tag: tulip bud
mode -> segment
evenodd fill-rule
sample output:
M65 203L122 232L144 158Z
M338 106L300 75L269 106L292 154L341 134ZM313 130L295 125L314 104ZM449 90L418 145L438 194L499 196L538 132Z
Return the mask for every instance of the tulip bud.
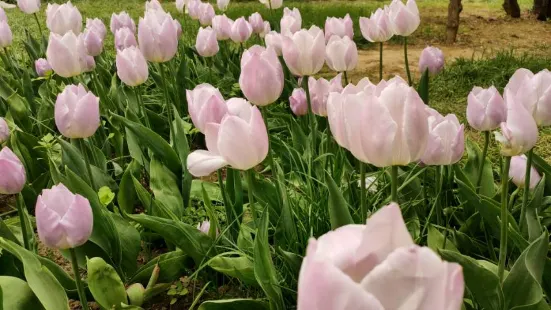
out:
M297 88L293 90L291 97L289 97L290 106L293 113L297 116L302 116L307 114L308 112L308 107L306 94L303 88Z
M127 48L132 46L137 47L138 45L134 33L130 29L126 27L122 27L117 30L115 34L115 46L118 51L123 50Z
M259 35L261 38L265 38L266 35L270 32L271 32L271 27L269 22L268 21L264 21L263 25L263 29L262 30L259 34Z
M190 17L194 20L199 20L200 14L201 13L200 8L202 4L203 3L199 0L190 0L188 7L188 13Z
M94 30L100 37L103 41L104 40L107 33L107 31L106 27L102 21L103 20L97 19L99 18L95 18L93 19L87 19L86 24L86 28Z
M547 126L551 125L551 72L545 69L535 74L528 70L523 68L516 71L505 88L505 91L509 90L514 97L514 101L523 105L533 116L538 126Z
M52 69L50 65L46 59L42 58L35 60L35 68L36 72L39 77L43 77L49 75L52 71Z
M284 14L280 22L281 34L286 35L291 35L300 30L302 26L302 20L300 12L297 8L293 8L291 11L288 7L284 9Z
M278 56L282 56L282 37L278 32L274 31L270 31L266 34L265 39L266 47L270 47L274 49Z
M231 32L233 21L230 19L224 14L225 15L219 15L215 16L212 20L212 27L216 33L217 39L218 40L225 40L230 39L231 35Z
M342 76L343 75L339 74L329 81L323 78L316 79L310 76L308 82L312 109L314 114L321 116L327 116L327 101L330 93L335 92L339 93L343 90L342 83Z
M344 72L353 70L356 67L358 59L358 51L355 42L350 39L349 37L345 36L341 38L337 36L333 36L329 41L326 47L326 62L329 68L337 72Z
M514 184L519 188L525 188L526 167L527 163L527 158L524 154L520 156L513 156L511 159L509 174L509 176ZM529 186L530 190L533 190L541 180L541 177L538 171L532 166L530 174L530 181Z
M20 10L27 14L33 14L39 11L40 9L40 4L41 6L40 0L17 0L17 4Z
M10 132L9 127L7 123L4 118L0 117L0 144L4 143L4 142L8 141L8 140L10 136Z
M133 87L143 84L147 80L148 76L148 66L146 61L143 55L139 49L135 46L131 46L123 50L119 50L117 53L116 60L117 74L120 79L127 85Z
M199 7L199 21L202 26L208 26L212 24L212 20L215 15L215 12L213 6L209 3L201 3Z
M379 8L375 12L371 14L370 18L360 17L360 29L364 38L371 42L383 42L389 40L394 34L389 18L389 14L388 13L389 9L386 5L384 9Z
M87 277L88 287L96 302L99 304L101 309L107 309L118 308L122 303L127 304L128 302L125 288L120 277L112 266L105 262L104 258L98 257L93 257L87 261Z
M427 146L421 160L425 165L450 165L459 161L464 153L464 125L460 125L457 117L453 114L449 114L445 117L439 114L435 109L428 108L430 116L428 117L429 135Z
M8 21L0 21L0 48L5 48L11 45L13 38L12 32L10 27L7 22Z
M161 4L158 0L148 0L150 1L146 1L145 6L145 11L152 10L159 10L164 11Z
M467 115L467 119L470 126L479 131L490 131L498 128L502 122L506 122L507 108L502 97L494 86L489 87L491 88L485 89L475 86L468 96Z
M250 37L252 33L252 28L251 26L244 17L241 17L233 22L231 29L231 38L233 42L238 43L242 43L248 40Z
M177 9L179 13L184 13L184 10L187 5L188 5L189 1L190 0L176 0L175 4Z
M253 32L258 34L264 31L264 22L262 16L257 12L255 13L253 13L248 19L249 22L252 28Z
M252 103L259 106L265 106L274 102L279 98L283 90L284 80L283 69L275 51L271 47L266 48L256 45L244 52L241 61L241 72L239 82L242 91L246 98Z
M103 39L101 38L101 34L97 33L93 28L86 28L82 35L85 47L88 55L92 56L96 56L100 55L103 49Z
M391 26L395 35L408 36L416 30L420 24L420 20L419 11L415 0L408 0L406 5L400 0L393 0L389 8L389 18Z
M186 95L189 113L193 123L200 132L205 133L207 123L215 123L219 124L224 116L227 112L227 108L226 103L219 90L208 84L200 84L192 90L186 90Z
M85 65L83 68L83 72L90 72L94 70L96 66L96 65L94 57L87 55L86 55L84 59L85 61Z
M138 38L139 46L145 58L151 62L161 63L171 60L176 54L178 46L178 30L176 25L170 14L159 10L150 10L145 12L145 16L139 20L138 31Z
M211 227L210 221L206 220L197 224L197 229L203 233L208 235ZM220 235L219 234L218 230L216 233L216 236Z
M82 35L77 36L71 31L62 36L54 33L50 33L49 41L46 52L47 60L53 69L55 73L63 77L69 78L80 74L85 71L89 66L87 56L87 52L84 44Z
M219 10L223 12L226 11L227 8L230 2L230 0L217 0L217 6Z
M11 149L6 146L0 151L0 177L0 194L10 195L20 193L24 187L26 182L26 175L25 168L18 157L11 151ZM8 137L9 135L9 128L8 130Z
M291 73L296 76L310 76L319 72L325 63L325 41L323 31L316 26L312 26L309 30L302 29L291 36L284 36L282 39L282 51L284 59Z
M443 69L444 65L444 55L442 51L438 48L429 46L422 51L419 62L419 71L422 73L428 70L432 74L437 74Z
M188 169L193 176L205 176L227 165L239 170L247 170L252 168L259 164L266 158L269 149L267 129L261 114L256 106L252 106L243 99L233 98L228 101L228 114L222 120L220 124L212 123L206 123L205 137L208 151L200 150L192 152L187 159L187 163Z
M328 42L330 38L335 35L341 38L346 36L352 40L354 36L353 29L353 22L348 13L344 18L327 17L325 24L325 38Z
M259 0L260 2L261 3L265 5L268 8L273 10L278 9L282 6L283 2L283 0Z
M35 210L36 218L36 222L39 238L46 246L54 248L63 249L75 248L86 243L92 233L93 223L93 216L91 207L89 201L81 195L71 193L67 187L61 183L54 186L50 189L44 189L38 197Z
M134 20L125 12L123 11L118 14L113 13L111 17L110 25L110 29L113 34L116 34L117 30L125 27L129 29L133 32L134 34L136 30L136 26Z
M100 125L99 98L95 96L91 92L87 92L83 85L67 85L61 94L58 95L55 105L55 122L58 129L66 138L87 138L93 135Z
M47 26L50 31L57 34L62 35L70 31L77 35L81 33L82 27L82 18L81 14L77 8L70 2L61 5L55 4L48 4L46 11L47 18L46 23Z
M140 307L143 303L145 298L145 289L141 283L134 283L127 288L126 291L130 304L131 305Z
M217 54L219 50L219 47L215 31L210 27L204 28L200 27L196 40L196 44L195 46L198 54L204 57L211 57Z

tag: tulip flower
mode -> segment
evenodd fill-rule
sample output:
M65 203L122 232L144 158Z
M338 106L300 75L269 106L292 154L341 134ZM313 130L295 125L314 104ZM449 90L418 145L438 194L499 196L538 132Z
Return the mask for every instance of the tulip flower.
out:
M246 98L252 103L259 106L265 106L274 102L279 98L283 90L284 82L284 76L282 67L277 55L271 47L266 48L256 45L243 52L241 60L241 72L239 82L242 91Z
M341 93L344 94L356 94L362 92L363 92L369 95L378 93L377 92L377 86L372 83L371 83L370 79L366 77L364 78L363 78L355 85L351 83L345 86Z
M527 163L527 158L524 154L519 156L513 156L511 159L509 174L509 176L514 184L519 188L524 188L525 186L526 169ZM529 187L532 191L540 181L541 177L537 170L532 166L531 169Z
M497 129L501 123L506 121L507 113L507 108L502 97L494 86L492 86L486 90L480 87L474 87L468 96L467 115L467 119L470 126L479 131L489 131Z
M86 69L89 68L87 53L83 40L82 35L77 36L71 31L62 36L55 33L50 33L49 41L46 52L47 60L56 74L67 78L75 76L87 71Z
M435 110L428 107L429 113L428 121L429 129L429 136L427 146L421 160L425 165L450 165L459 161L462 157L465 149L464 142L464 125L460 124L458 118L453 114L449 114L444 117Z
M0 194L9 195L20 193L23 189L25 185L26 181L26 175L25 168L18 157L6 146L0 152Z
M186 90L186 95L189 113L192 121L195 126L200 132L205 133L206 129L208 123L215 123L219 124L224 116L226 115L228 109L226 103L219 90L208 84L200 84L192 90Z
M281 34L285 35L289 35L293 34L298 31L302 28L302 20L300 12L297 8L290 9L285 7L284 14L280 22Z
M191 1L187 0L176 0L175 4L177 9L179 13L184 13L184 10L185 8L189 3Z
M299 274L297 310L362 309L397 309L420 310L437 309L460 310L463 302L464 284L462 268L459 264L442 261L440 257L429 248L415 245L409 233L397 204L393 203L380 209L370 217L365 225L346 225L325 234L317 239L311 238Z
M231 38L233 42L238 43L242 43L248 40L252 34L252 27L248 21L243 17L241 17L234 21L231 28Z
M262 16L257 12L249 16L248 20L253 30L253 32L258 34L264 31L264 22Z
M358 51L355 42L350 39L349 37L345 36L341 38L335 35L329 41L326 47L326 62L330 69L337 72L344 72L353 70L356 66L358 61Z
M308 30L303 29L290 36L284 36L282 39L282 53L285 61L291 73L297 76L310 76L319 72L325 63L325 41L323 31L316 26L313 26Z
M215 31L210 27L204 28L200 27L196 40L196 44L195 46L198 54L204 57L211 57L217 54L219 50L219 47Z
M422 51L419 62L419 71L422 73L428 70L432 74L437 74L443 69L444 65L444 56L443 52L439 48L428 46Z
M170 14L159 10L150 10L145 12L145 16L139 20L138 31L138 38L139 46L145 58L151 62L161 63L171 60L176 54L178 46L178 30L176 25L177 21L173 20Z
M77 35L81 33L82 27L82 18L81 14L77 8L70 2L61 5L55 4L48 4L46 11L46 22L48 29L52 32L57 34L62 35L70 31Z
M393 0L389 7L389 16L390 24L393 30L394 34L404 36L408 36L416 30L420 24L420 20L419 11L415 0L407 0L407 4L405 4L400 0Z
M147 80L148 76L148 66L146 61L143 55L139 49L135 46L131 46L129 47L118 51L116 57L116 62L117 74L121 81L127 85L133 87L143 84Z
M123 11L118 14L113 13L111 17L110 25L110 29L113 34L116 34L117 30L125 27L132 31L134 34L136 30L136 26L134 21L127 13Z
M203 233L208 235L211 227L210 221L206 220L197 224L197 229ZM216 234L217 237L219 235L219 231L217 229Z
M188 13L190 17L194 20L199 20L200 15L201 11L200 10L202 3L200 0L190 0L188 7Z
M145 6L145 11L150 10L159 10L164 11L161 4L158 0L148 0L150 1L146 1Z
M38 197L35 211L36 213L36 222L38 234L40 239L46 246L59 249L66 249L75 248L85 243L89 239L92 232L93 224L93 218L92 209L88 200L80 195L74 194L61 183L49 189L44 189Z
M6 21L7 23L8 19L4 9L0 6L0 21Z
M314 114L322 116L327 116L327 101L330 93L335 92L339 93L343 90L342 83L342 76L343 75L339 74L329 81L323 78L316 79L310 76L308 82L311 100L312 110Z
M93 135L100 125L99 98L95 96L92 92L87 92L83 85L67 85L61 94L58 95L55 105L55 122L58 129L62 135L68 138L87 138Z
M388 11L390 10L385 5L384 9L379 8L368 18L364 17L360 17L360 29L364 38L371 42L384 42L390 39L394 34L392 27L390 23Z
M4 143L4 142L8 141L8 140L10 136L10 132L9 127L7 123L4 118L0 117L0 144Z
M353 27L353 22L348 13L344 18L327 17L325 24L325 38L328 42L330 38L335 35L341 38L346 36L352 40L354 36Z
M272 9L279 9L283 4L283 0L259 0L260 2L260 3L264 4L267 8Z
M52 70L51 66L50 65L46 59L42 58L35 60L35 68L36 72L39 77L43 77L49 75Z
M219 10L223 12L226 11L227 8L230 2L230 0L217 0L217 6Z
M96 56L100 55L103 49L103 40L100 33L96 32L97 31L92 28L86 28L82 34L83 38L82 38L84 43L87 54L91 56Z
M87 19L86 24L86 28L88 29L92 29L99 35L102 40L104 40L107 33L107 31L106 27L102 21L103 20L97 19L99 18L96 18L92 19Z
M212 20L215 15L215 12L213 6L209 3L201 3L199 7L199 21L202 26L208 26L212 24Z
M302 116L307 114L308 112L308 107L306 93L303 88L297 88L293 90L291 97L289 97L290 106L293 113L297 116Z
M12 41L13 41L13 37L11 29L7 22L8 21L0 21L0 48L5 48L11 45Z
M270 32L271 32L271 27L269 22L268 21L264 21L263 25L263 29L262 30L259 34L260 38L265 38L266 35Z
M547 126L551 125L551 72L545 69L535 74L528 70L523 68L517 70L510 80L506 87L515 96L514 100L522 103L533 116L538 126Z
M233 21L224 14L225 15L219 15L215 16L212 20L212 27L216 33L217 39L218 40L225 40L230 39Z
M536 122L528 110L524 107L522 103L515 101L515 97L511 89L505 89L505 102L507 106L507 115L506 122L501 123L501 132L495 132L495 138L501 145L501 154L504 156L516 156L526 153L534 147L538 138L538 130Z
M17 4L20 10L27 14L32 14L37 13L40 9L40 4L41 6L40 0L17 0Z
M265 35L265 39L266 47L272 47L279 57L282 55L282 37L278 32L274 31L270 31Z
M137 47L138 45L134 33L132 30L126 27L122 27L117 30L115 34L115 46L118 51L123 50L129 47L133 46Z

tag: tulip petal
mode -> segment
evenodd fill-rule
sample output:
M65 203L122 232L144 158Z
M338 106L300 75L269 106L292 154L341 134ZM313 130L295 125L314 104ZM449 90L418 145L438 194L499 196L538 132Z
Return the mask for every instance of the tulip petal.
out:
M254 144L258 142L251 139L250 131L251 129L248 123L244 120L235 116L228 116L222 121L219 133L218 149L222 157L234 168L241 170L247 170L255 166L260 163L258 159L260 155L254 145Z
M80 195L76 195L72 204L59 222L59 223L64 229L67 240L68 248L73 248L81 245L85 243L91 235L93 226L93 216L91 207L89 201ZM57 246L62 249L65 247Z
M44 244L49 247L57 247L60 241L65 238L65 234L63 228L59 223L60 219L60 215L55 211L47 207L47 204L43 201L43 197L44 196L40 195L37 200L36 208L35 209L37 230L39 237Z
M188 155L187 160L187 167L190 173L194 176L198 177L207 176L219 169L229 164L220 156L211 152L202 150L197 150Z

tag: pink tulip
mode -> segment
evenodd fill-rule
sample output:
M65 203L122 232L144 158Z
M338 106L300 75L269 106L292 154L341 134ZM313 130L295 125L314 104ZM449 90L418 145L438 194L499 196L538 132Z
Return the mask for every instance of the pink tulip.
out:
M224 116L227 112L227 105L219 90L208 84L200 84L192 90L186 90L186 95L189 113L192 121L195 126L200 132L205 133L206 129L208 123L215 123L219 124Z
M127 48L132 46L137 47L138 45L133 31L130 29L126 27L122 27L117 30L115 34L115 46L117 50L118 51L123 50Z
M341 93L344 94L356 94L362 92L363 92L369 95L377 93L376 92L376 90L377 86L372 83L371 83L370 79L366 77L364 78L363 78L355 85L351 83L345 86Z
M150 1L146 1L145 6L145 11L150 10L159 10L164 11L161 4L158 0L148 0Z
M428 46L422 51L419 62L419 71L422 73L428 70L432 74L437 74L443 69L444 65L444 56L443 52L439 48Z
M521 103L533 116L538 126L547 126L551 125L551 72L545 69L535 74L528 70L523 68L517 70L510 80L505 89L510 90L514 97L514 100Z
M0 6L0 22L3 21L7 22L8 20L7 16L4 9Z
M282 55L282 36L278 33L275 31L269 31L265 36L265 42L267 47L272 47L279 57L280 56Z
M264 21L263 25L263 29L262 30L259 34L260 38L265 38L266 35L270 32L271 32L271 27L269 22L268 21Z
M25 168L18 157L6 146L0 152L0 194L9 195L20 193L23 189L25 185L26 181L26 175Z
M297 8L293 8L291 11L288 7L284 9L284 14L280 22L281 34L286 35L291 35L302 29L302 20L300 12Z
M50 74L52 71L52 69L50 65L46 59L42 58L39 59L35 61L35 69L38 76L43 77Z
M81 14L77 8L70 2L61 5L55 4L48 4L46 11L46 18L47 16L46 25L50 31L57 34L62 35L70 31L77 35L80 34L82 27L82 18Z
M149 61L159 63L166 62L172 59L176 54L178 46L178 30L176 25L177 21L172 18L170 14L159 10L150 10L145 12L145 16L139 20L138 31L138 38L139 46L145 58Z
M227 8L229 4L230 0L217 0L217 6L219 10L223 12L226 11Z
M337 72L341 72L352 71L356 67L358 60L358 52L356 44L349 37L345 36L341 38L335 35L329 41L326 47L326 62L330 69Z
M253 30L253 32L258 34L261 33L264 29L264 22L262 16L257 12L249 16L248 20Z
M381 80L377 85L375 91L375 95L378 96L382 93L382 91L388 87L389 86L395 84L399 84L403 85L408 86L408 82L399 76L395 76L387 81L385 80Z
M528 110L519 102L515 101L515 97L510 89L505 89L505 102L507 106L507 117L506 122L501 123L501 133L497 132L494 133L497 141L501 143L501 154L505 156L516 156L526 153L534 147L538 138L538 130L536 122Z
M282 51L284 59L291 73L297 76L310 76L319 72L325 63L325 41L323 31L316 26L312 26L309 30L302 29L291 36L284 36L282 39Z
M353 27L353 22L348 13L344 18L327 17L325 24L325 38L328 42L330 38L335 35L341 38L346 36L352 40L354 36Z
M68 138L87 138L93 135L100 125L99 98L95 96L92 92L87 92L83 85L67 85L63 91L58 96L55 105L55 122L58 129L62 135Z
M194 20L199 20L201 12L200 7L201 9L202 2L199 0L190 0L188 7L188 15Z
M291 97L289 97L290 106L293 113L297 116L302 116L307 114L308 112L308 107L306 94L303 88L295 88L292 93Z
M11 45L12 41L13 41L13 37L11 29L7 22L8 21L0 21L0 48L5 48Z
M231 28L231 38L233 42L238 43L242 43L248 40L252 34L252 27L248 21L243 17L241 17L234 21Z
M204 28L200 27L197 37L195 46L198 54L204 57L211 57L217 54L219 50L219 47L215 31L210 27Z
M310 76L308 82L312 108L314 114L322 116L327 116L327 101L330 93L335 92L339 93L343 90L342 83L342 76L343 75L339 74L329 81L323 78L316 79Z
M179 13L184 13L184 10L185 8L189 3L191 1L187 0L176 0L175 4L177 9Z
M118 14L113 13L111 17L110 25L110 29L113 34L116 34L117 30L125 27L132 31L134 34L136 30L136 26L134 21L127 13L123 11Z
M96 56L100 55L103 49L103 40L100 33L96 32L93 28L86 28L82 35L85 47L88 55L92 56Z
M389 9L386 5L384 9L379 8L368 18L364 17L360 17L360 29L364 38L371 42L384 42L390 39L394 34L389 18L389 14L388 13Z
M10 132L9 127L7 123L4 118L0 117L0 144L4 143L4 142L8 141L8 140L10 136Z
M275 9L279 9L283 4L283 0L259 0L260 2L260 3L264 4L267 8L275 10Z
M212 20L215 15L215 12L213 6L209 3L201 3L199 7L199 21L202 26L208 26L212 24Z
M117 73L118 77L127 85L133 87L143 84L148 78L148 66L146 61L143 55L139 49L135 46L131 46L127 48L122 50L118 50L116 57L116 61Z
M95 60L94 57L87 55L86 55L84 59L85 62L84 63L83 72L90 72L94 70L96 66Z
M450 165L459 161L462 157L465 149L464 142L464 125L460 124L458 118L453 114L449 114L444 117L435 110L428 107L429 113L428 121L429 129L429 136L427 146L421 160L425 165Z
M369 218L366 225L347 225L325 234L317 239L311 238L299 274L297 310L326 310L339 309L356 310L365 309L376 310L393 309L426 310L431 309L460 310L463 302L464 284L462 268L459 264L442 261L438 255L428 248L415 245L409 234L398 205L394 203L380 209Z
M203 233L208 235L211 227L210 221L206 220L197 224L197 229ZM217 238L219 236L219 232L217 229L216 234Z
M525 188L525 183L526 171L527 159L525 155L519 156L513 156L511 159L509 174L509 176L514 184L519 188ZM537 170L532 166L531 168L529 188L533 190L541 180L541 177Z
M241 62L241 72L239 82L242 91L246 98L252 103L259 106L265 106L274 102L279 98L283 90L284 82L284 76L282 67L277 55L271 47L266 48L256 45L243 52Z
M420 24L420 20L419 11L415 0L408 0L406 5L400 0L393 0L389 7L389 18L391 26L395 35L408 36L416 30Z
M102 40L104 40L107 33L107 31L106 27L102 21L103 20L97 19L99 18L96 18L92 19L87 19L86 24L86 28L88 29L92 29L99 35Z
M231 32L233 21L230 19L224 14L225 15L219 15L215 16L212 20L212 27L216 33L216 35L218 40L225 40L230 39L231 35Z
M56 74L67 78L79 75L89 67L87 61L88 56L82 35L77 36L71 31L62 36L55 33L50 33L49 41L46 52L47 60Z
M41 3L40 0L17 0L17 4L20 10L27 14L33 14L39 11Z
M492 86L486 90L480 87L474 87L468 96L467 115L467 119L470 126L479 131L489 131L497 129L501 123L506 121L507 112L507 108L502 97L494 86Z
M49 189L44 189L38 197L35 211L36 213L36 222L38 234L40 239L46 246L54 248L63 249L75 248L86 243L92 234L93 224L93 216L92 209L88 200L80 195L72 193L61 183Z
M200 150L192 152L187 159L187 163L188 169L193 176L206 176L220 168L229 165L233 168L240 170L248 170L260 164L266 157L268 153L269 147L267 130L261 114L257 107L251 105L243 99L237 98L233 98L228 101L228 113L222 120L220 124L214 123L208 123L206 126L205 137L208 151Z

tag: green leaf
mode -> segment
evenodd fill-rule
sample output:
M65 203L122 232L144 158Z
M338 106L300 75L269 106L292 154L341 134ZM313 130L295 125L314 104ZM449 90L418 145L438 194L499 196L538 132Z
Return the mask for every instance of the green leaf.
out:
M329 216L331 224L331 227L333 230L345 225L353 224L353 220L348 209L348 205L342 194L342 191L338 187L335 182L330 175L326 171L325 178L326 182L329 192L329 200L328 204L329 210Z
M467 138L466 143L466 147L468 158L466 163L463 169L462 169L473 187L476 186L478 178L479 173L479 169L482 158L482 152L476 143L473 142ZM486 157L484 164L481 183L480 194L481 194L487 197L494 197L495 193L495 185L493 175L492 166L490 161L488 157Z
M287 191L285 185L285 177L283 171L279 165L275 160L274 163L274 168L277 174L277 178L278 186L279 192L281 199L281 214L278 225L276 231L276 235L277 237L277 232L281 232L281 238L279 240L283 241L281 245L278 241L279 245L283 246L286 244L292 247L296 246L298 238L296 227L293 216Z
M179 278L185 270L186 266L191 267L187 262L189 257L183 252L179 250L174 251L162 254L155 258L150 260L149 262L140 268L128 282L129 283L138 283L147 284L153 271L154 267L158 264L160 269L160 274L158 280L162 282L171 282Z
M150 164L150 186L155 196L157 203L161 204L175 214L178 219L182 218L184 210L184 205L177 181L177 177L166 167L159 161L152 157Z
M227 299L225 300L219 300L205 301L199 306L198 310L241 310L245 309L250 310L265 310L269 309L268 304L264 301L249 299Z
M103 206L107 206L112 202L115 197L115 195L108 186L104 186L99 189L98 194L100 201Z
M191 199L192 176L187 169L187 157L190 153L189 144L187 137L186 130L186 122L179 116L178 111L174 109L175 113L174 130L175 144L182 169L182 184L181 189L185 208L190 207ZM182 63L185 63L185 60L182 60ZM185 99L185 93L184 96Z
M203 200L210 223L210 229L209 227L208 235L214 240L216 239L220 228L218 220L215 212L212 206L209 196L203 185L202 192L203 190Z
M134 186L133 179L134 174L137 174L139 169L139 165L137 161L133 160L127 167L123 175L119 185L119 190L117 198L118 205L122 208L124 212L129 213L134 213L134 207L138 198L137 197L136 190Z
M527 206L525 215L526 225L524 225L528 231L528 239L531 243L538 238L542 234L542 229L538 215L538 213L541 212L540 206L541 208L544 193L546 174L542 178L536 187L533 194L533 198Z
M438 249L443 249L453 251L459 253L458 249L456 247L451 240L445 238L443 234L435 227L431 224L429 224L428 233L428 247L438 253ZM444 241L445 243L445 249L444 246Z
M551 165L548 164L547 161L539 156L534 152L532 155L534 157L532 158L533 164L537 169L540 172L548 176L545 183L546 193L548 196L550 192L551 194L551 176Z
M104 309L111 309L115 306L118 307L122 303L128 304L126 292L124 285L116 271L100 257L95 257L88 260L87 265L87 275L88 287L96 302Z
M137 195L143 206L147 214L157 216L174 220L179 220L178 217L162 204L159 204L150 192L145 189L142 185L136 178L132 177L132 179Z
M62 162L64 166L66 166L82 178L85 178L85 181L89 182L87 170L83 157L79 149L72 144L60 138L57 142L61 145L62 153Z
M214 201L222 202L223 201L221 192L219 187L217 184L197 179L192 180L191 191L190 195L192 199L199 200L203 200L202 189L204 187L208 194L210 198Z
M0 238L0 247L9 252L21 261L23 265L25 277L29 286L46 310L56 310L69 309L68 304L68 299L64 289L47 267L44 267L34 253L28 251L16 244L3 238Z
M429 105L429 73L428 69L423 72L420 80L419 83L417 91L418 91L419 95L423 101L426 105Z
M242 281L246 284L253 285L258 285L255 277L254 266L253 262L247 257L240 254L236 252L227 252L214 257L206 264L215 270L224 274L228 276L236 278ZM236 257L227 257L234 254L240 255Z
M36 256L44 267L48 268L62 286L63 286L67 292L78 294L76 284L73 278L66 273L58 264L47 258L37 255Z
M141 248L141 238L140 234L136 228L130 223L117 214L112 214L112 218L115 224L116 229L121 243L121 252L122 254L120 266L127 276L135 273L137 268L137 258L140 252Z
M18 278L6 276L0 276L0 309L13 310L22 310L37 309L35 310L43 309L42 305L26 282Z

